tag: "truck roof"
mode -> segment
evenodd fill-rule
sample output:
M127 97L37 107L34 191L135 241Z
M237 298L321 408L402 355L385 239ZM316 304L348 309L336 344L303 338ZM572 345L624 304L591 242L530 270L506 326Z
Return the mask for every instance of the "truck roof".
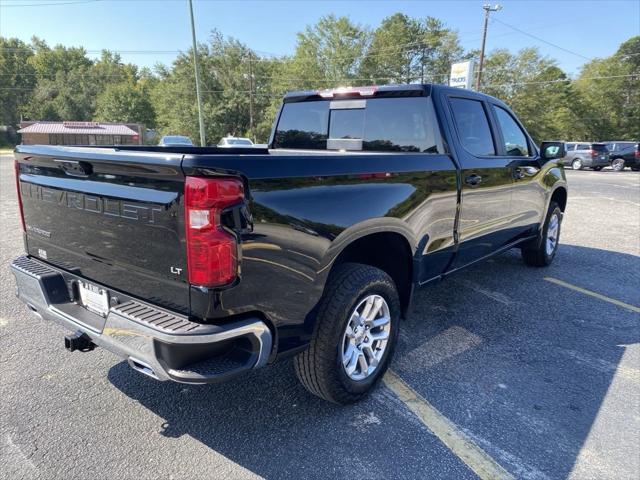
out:
M429 96L436 91L444 91L455 92L462 89L439 84L395 84L391 85L378 85L347 87L339 87L330 89L293 91L285 93L283 99L283 103L290 103L319 100L323 99L358 98L402 97L411 96ZM464 90L466 94L471 94L480 98L489 96L482 93L468 90Z

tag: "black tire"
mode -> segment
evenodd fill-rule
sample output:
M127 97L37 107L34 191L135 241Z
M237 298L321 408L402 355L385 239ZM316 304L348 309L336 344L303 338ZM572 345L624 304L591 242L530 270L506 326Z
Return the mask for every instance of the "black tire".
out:
M376 386L386 371L393 355L398 334L400 314L400 303L395 283L387 273L375 267L354 263L346 263L338 266L329 279L319 306L314 331L309 348L295 357L294 365L298 378L309 392L328 401L338 404L354 403L362 398ZM382 296L389 307L391 325L387 344L379 363L369 377L356 381L348 376L342 363L342 339L351 314L363 298L373 294Z
M544 267L551 264L557 252L561 230L562 218L563 214L559 205L553 201L550 204L545 221L539 235L535 240L521 248L522 257L525 263L529 266L540 267ZM550 220L555 214L558 219L558 223L555 247L550 253L547 249L547 242Z
M632 171L640 171L640 166L632 166L630 167Z
M581 170L583 167L583 163L581 159L577 158L573 160L571 165L573 170Z
M625 167L625 162L623 158L617 158L613 160L612 159L611 166L614 171L623 171Z

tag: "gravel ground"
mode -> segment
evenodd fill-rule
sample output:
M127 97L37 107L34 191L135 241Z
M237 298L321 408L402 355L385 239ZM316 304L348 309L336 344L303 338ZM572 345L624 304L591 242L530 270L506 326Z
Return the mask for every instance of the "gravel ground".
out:
M606 298L640 306L640 173L569 171L570 194L558 256L550 269L526 269L515 250L467 270L442 283L417 291L411 316L404 323L392 369L497 463L516 478L637 479L640 474L640 315L631 309L608 302ZM14 296L14 282L7 265L22 252L11 157L0 156L0 283L0 471L4 478L186 478L476 478L474 473L384 384L369 398L355 406L337 407L310 396L296 381L290 361L254 372L230 383L200 387L156 382L137 373L107 351L97 350L89 354L67 353L62 346L63 331L34 317ZM600 294L602 299L556 284L549 277Z

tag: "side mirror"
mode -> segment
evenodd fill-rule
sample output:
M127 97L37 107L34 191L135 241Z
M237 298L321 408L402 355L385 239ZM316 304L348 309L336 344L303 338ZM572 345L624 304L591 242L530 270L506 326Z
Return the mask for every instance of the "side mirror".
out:
M541 154L541 158L546 161L563 158L566 154L565 143L563 142L549 141L551 142L542 142L540 148Z

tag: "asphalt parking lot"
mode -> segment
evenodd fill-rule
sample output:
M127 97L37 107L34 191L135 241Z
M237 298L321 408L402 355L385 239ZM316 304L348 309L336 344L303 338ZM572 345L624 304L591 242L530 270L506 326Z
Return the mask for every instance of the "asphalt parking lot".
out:
M527 269L514 251L467 270L445 282L417 291L411 315L403 324L392 372L374 394L356 406L336 407L309 395L296 380L290 361L257 371L230 383L200 387L156 382L135 372L109 352L98 350L88 354L65 352L60 328L36 319L14 296L14 282L7 265L22 252L11 156L0 156L0 303L0 471L4 478L271 478L512 478L638 479L640 467L640 173L567 171L570 191L558 256L550 269Z

